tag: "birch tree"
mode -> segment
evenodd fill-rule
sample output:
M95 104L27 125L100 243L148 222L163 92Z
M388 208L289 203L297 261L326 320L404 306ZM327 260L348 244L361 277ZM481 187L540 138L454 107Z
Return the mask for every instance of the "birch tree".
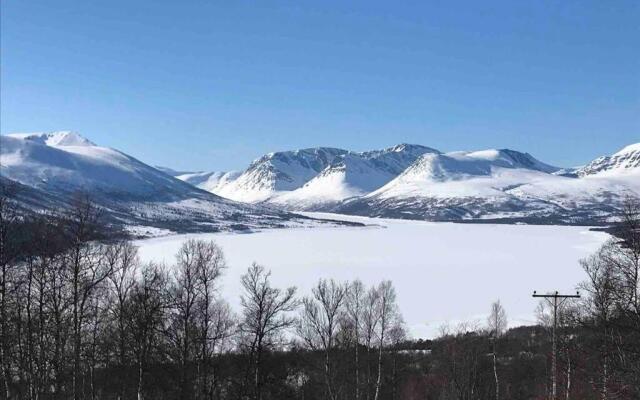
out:
M339 324L346 293L346 286L333 280L328 281L323 279L312 289L312 296L303 298L303 307L298 328L298 333L310 349L323 351L324 357L324 378L328 398L334 400L338 398L340 392L336 387L333 371L332 357L339 329Z
M88 307L92 296L101 283L107 279L112 271L109 265L103 262L102 255L103 247L94 241L100 237L101 223L101 210L91 202L87 196L78 195L66 219L66 238L69 244L69 250L65 253L64 262L65 268L69 271L71 286L72 329L73 362L72 375L72 396L74 400L81 399L81 371L82 344L83 336L82 332Z
M143 267L140 275L131 291L130 300L127 304L127 324L137 372L136 377L136 394L137 400L143 400L145 391L145 379L146 369L154 346L158 341L160 335L163 330L163 323L168 305L166 300L168 296L168 277L162 267L151 263Z
M385 347L389 341L389 333L392 328L402 322L396 300L396 293L391 281L384 281L379 284L376 290L378 294L377 297L377 308L376 306L378 326L376 333L378 345L377 376L375 387L375 391L374 400L379 400L382 385L383 367L383 352Z
M172 317L172 322L169 330L171 339L175 345L180 366L180 388L181 398L186 399L192 396L191 376L189 370L193 361L193 352L197 344L197 304L200 298L199 263L200 262L199 245L196 240L188 240L182 245L177 254L172 293L172 299L174 311Z
M241 297L242 314L239 329L242 335L241 347L249 355L249 371L252 376L253 395L254 400L261 400L263 396L263 376L262 363L265 352L273 348L276 344L276 340L281 333L294 325L295 319L290 315L298 306L298 302L295 298L296 288L292 286L284 290L272 286L270 280L271 273L262 266L254 263L241 278L243 293Z
M507 318L506 313L499 300L498 300L491 305L491 311L487 321L489 333L492 341L492 348L493 368L495 383L496 400L499 400L500 396L500 385L497 364L497 341L503 334L507 326Z
M345 301L346 317L353 331L352 335L354 343L354 368L355 388L354 399L359 400L361 395L360 392L360 354L359 354L363 333L362 334L364 319L364 313L366 292L363 284L360 280L356 280L351 283L347 289L346 297Z
M127 357L128 338L127 335L127 304L134 286L139 262L136 247L128 241L120 241L110 245L105 248L104 257L104 261L113 272L109 277L111 296L113 300L113 304L110 308L111 314L116 326L116 334L118 346L118 361L120 368L123 374L128 364ZM120 377L120 394L121 398L125 398L125 378L122 374Z
M592 318L600 337L600 347L599 351L601 359L600 376L599 382L596 387L602 399L607 399L609 395L611 339L611 324L615 311L615 292L616 288L614 272L607 260L607 253L611 251L615 245L611 240L605 244L594 254L581 261L581 266L589 278L579 286L586 294L583 306Z
M217 285L226 266L224 255L221 248L213 241L192 241L188 242L195 254L196 275L199 300L197 305L198 309L200 360L200 371L201 393L204 398L211 398L213 389L209 381L209 369L216 345L228 332L229 328L228 309L217 298Z

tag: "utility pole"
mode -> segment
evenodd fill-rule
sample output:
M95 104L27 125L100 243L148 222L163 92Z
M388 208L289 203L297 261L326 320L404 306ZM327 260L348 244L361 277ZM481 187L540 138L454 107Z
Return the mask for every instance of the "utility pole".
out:
M543 298L552 306L553 310L552 348L552 395L551 400L557 400L557 355L556 340L557 318L558 310L564 303L566 301L571 298L581 298L578 292L573 295L567 295L559 294L557 290L552 294L547 294L541 295L534 291L532 297Z

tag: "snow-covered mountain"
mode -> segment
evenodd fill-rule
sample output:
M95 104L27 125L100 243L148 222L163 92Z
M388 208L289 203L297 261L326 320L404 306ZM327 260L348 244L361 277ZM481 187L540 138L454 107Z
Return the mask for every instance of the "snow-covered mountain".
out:
M281 225L295 217L290 214L263 207L239 203L219 197L166 174L126 154L114 149L98 146L76 133L70 132L54 132L52 133L0 135L0 173L3 185L16 181L22 189L22 198L35 208L63 208L78 191L86 192L97 203L104 207L112 218L127 224L148 225L182 231L199 230L240 229Z
M40 144L44 144L50 146L94 146L96 145L76 132L70 131L58 131L57 132L17 133L11 134L7 136L22 139L26 139Z
M269 202L298 210L312 210L327 209L345 199L364 195L377 189L396 177L425 153L439 154L438 150L418 145L401 144L387 149L364 152L347 152L339 155L324 169L300 188L289 192L284 192L269 199Z
M270 153L256 160L244 172L199 172L174 175L178 178L200 188L230 199L251 203L267 203L294 210L309 210L328 209L345 199L366 194L380 187L401 173L418 158L425 153L439 153L438 150L419 145L401 144L386 149L362 152L354 152L340 149L323 147Z
M610 156L603 156L596 159L590 163L576 171L577 175L582 177L592 175L622 175L637 172L640 167L640 143L636 143L628 146L616 153Z
M558 174L559 169L540 162L528 154L509 150L487 150L476 152L457 152L445 154L425 154L395 179L379 189L368 194L345 202L334 209L339 212L362 215L439 220L470 220L474 219L517 220L540 222L581 223L600 221L612 215L627 195L640 195L640 168L631 166L635 157L624 150L613 156L600 158L610 161L609 165L624 166L624 174L608 175L604 173L590 174ZM635 148L631 145L626 150Z
M208 191L237 200L252 203L266 203L288 210L325 211L372 216L442 220L514 220L562 223L598 223L614 214L626 196L640 194L640 144L632 145L611 156L601 157L583 167L560 168L543 163L529 154L509 149L497 149L443 153L435 149L417 145L402 144L381 150L358 152L329 148L321 148L271 153L255 161L242 174L208 173L183 174L177 177Z
M125 199L141 199L152 198L156 200L172 200L196 192L194 188L155 169L123 153L113 149L95 145L77 134L68 132L56 132L49 134L28 135L24 134L1 136L2 176L32 187L60 192L71 192L81 189L98 195L115 196Z
M21 190L20 199L27 208L65 208L76 191L86 191L116 219L126 224L148 225L182 231L199 230L238 229L289 224L298 217L277 209L323 211L371 216L453 221L470 220L498 220L507 222L566 223L596 223L605 221L617 212L626 196L640 196L640 144L631 145L612 155L598 158L582 167L561 169L539 161L529 154L507 149L444 153L425 146L402 144L381 150L358 152L326 147L270 153L256 160L243 172L188 172L150 166L118 150L99 146L74 132L0 135L0 183L18 182Z
M320 147L314 148L270 153L256 160L243 172L237 178L217 189L215 193L227 198L239 201L254 203L264 201L283 191L291 191L301 187L323 170L339 155L346 154L345 150L330 148Z

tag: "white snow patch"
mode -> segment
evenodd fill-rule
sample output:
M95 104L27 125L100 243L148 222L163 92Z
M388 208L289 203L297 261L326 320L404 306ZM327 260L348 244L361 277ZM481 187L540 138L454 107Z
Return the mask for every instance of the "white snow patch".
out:
M157 237L170 235L176 233L168 229L159 228L150 226L134 225L124 226L125 231L126 231L133 236L151 237Z
M640 143L634 143L636 144L632 144L625 147L613 155L613 156L617 156L626 154L628 153L640 151Z

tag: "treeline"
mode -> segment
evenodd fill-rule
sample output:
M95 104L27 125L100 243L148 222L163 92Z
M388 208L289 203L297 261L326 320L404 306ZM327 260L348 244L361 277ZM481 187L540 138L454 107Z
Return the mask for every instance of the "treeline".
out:
M233 311L220 295L226 265L223 250L213 242L188 240L180 249L172 266L140 262L136 247L118 232L107 231L98 208L81 197L64 215L28 215L17 212L9 196L0 196L0 380L3 398L28 399L328 399L332 400L429 399L548 399L554 391L564 399L640 399L640 305L639 301L640 235L637 203L629 203L618 239L607 242L600 251L582 262L587 278L581 287L583 298L561 308L558 321L556 375L551 374L552 351L548 308L541 304L539 311L541 326L507 330L507 316L499 301L492 305L486 324L443 328L441 337L433 341L411 340L407 335L392 283L387 280L368 288L360 282L318 281L310 293L300 295L295 288L274 288L267 268L254 263L241 278L242 295L239 309Z

